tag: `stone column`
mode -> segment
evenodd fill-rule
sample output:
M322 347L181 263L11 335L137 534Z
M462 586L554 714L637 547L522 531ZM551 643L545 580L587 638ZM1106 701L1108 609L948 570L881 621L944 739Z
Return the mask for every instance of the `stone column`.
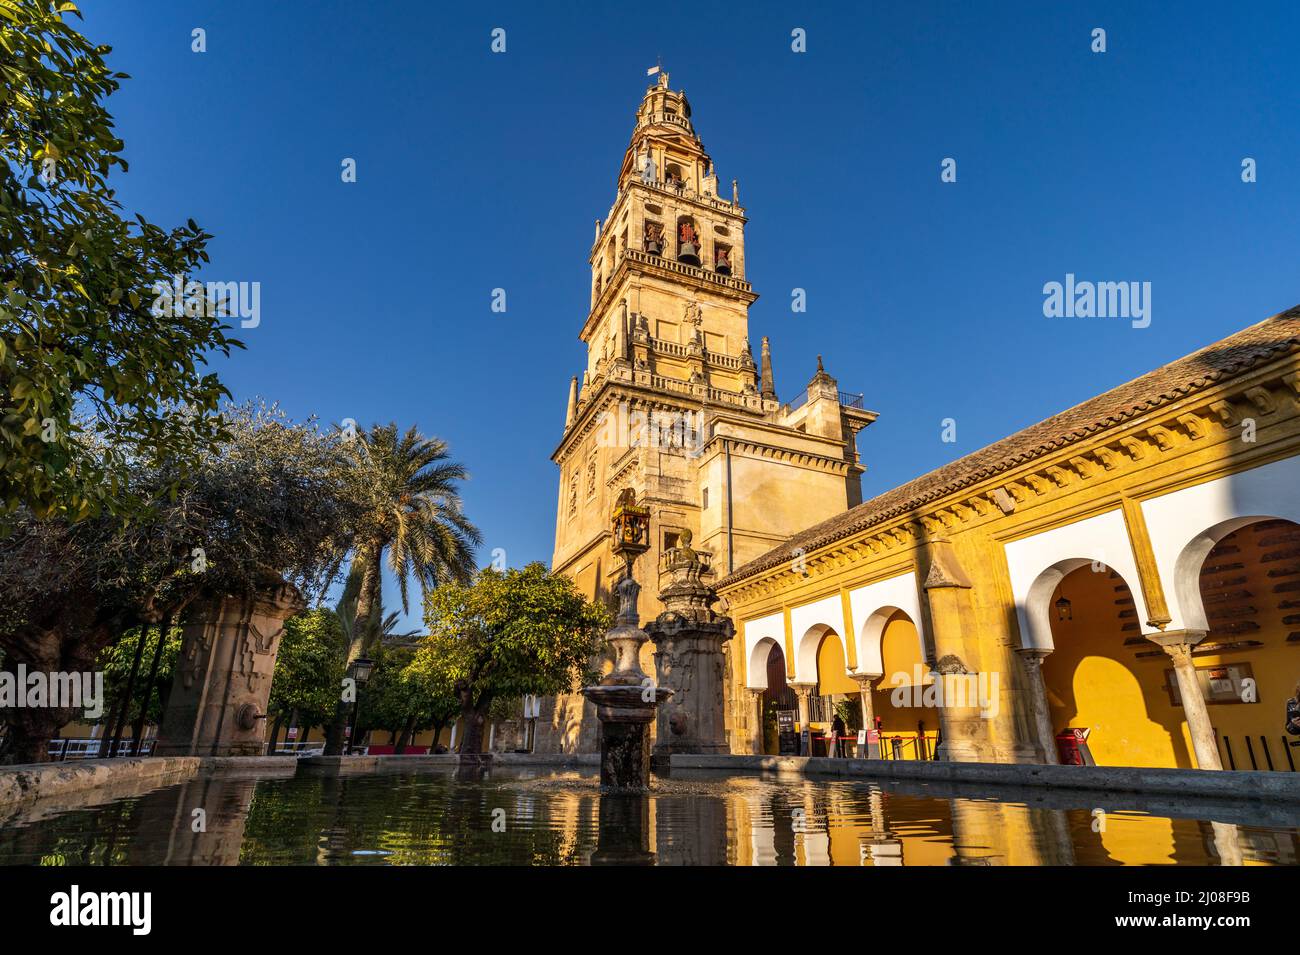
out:
M1205 631L1184 630L1146 635L1148 639L1160 646L1173 662L1183 708L1188 724L1198 769L1222 770L1221 763L1214 731L1192 661L1192 648L1207 636Z
M1042 662L1051 651L1039 648L1019 648L1014 651L1020 659L1025 673L1026 685L1036 736L1037 745L1042 749L1043 761L1048 764L1059 764L1059 758L1052 726L1042 670Z
M708 555L692 550L690 531L682 531L681 545L664 552L660 566L662 588L659 596L666 609L644 628L655 648L654 659L659 686L673 695L658 710L653 760L658 767L666 764L673 753L707 754L728 752L724 711L725 679L724 645L735 635L732 621L711 609L717 598L716 593L700 579L708 570Z
M764 755L764 734L765 726L764 722L763 699L764 690L750 688L748 692L750 696L750 717L755 720L754 729L751 735L751 747L754 755Z
M798 699L800 727L800 756L811 756L810 708L809 699L817 684L809 682L791 682L787 684L795 691Z
M996 675L982 673L980 636L971 596L972 585L961 565L950 541L934 537L925 544L930 565L922 586L928 607L930 636L927 656L933 678L945 692L956 690L962 699L943 699L938 712L942 736L936 757L948 761L993 761L994 750L990 730L992 712L986 713L968 691L973 688L992 687Z
M849 675L859 686L859 693L862 724L868 735L868 741L866 747L865 758L880 758L880 748L879 741L871 742L871 735L874 731L874 711L872 694L874 685L884 674L855 673ZM864 754L859 753L859 758L864 758Z
M262 754L265 750L265 722L273 672L285 618L303 608L302 596L290 585L282 584L253 595L213 597L195 606L187 616L175 674L154 755L237 756Z

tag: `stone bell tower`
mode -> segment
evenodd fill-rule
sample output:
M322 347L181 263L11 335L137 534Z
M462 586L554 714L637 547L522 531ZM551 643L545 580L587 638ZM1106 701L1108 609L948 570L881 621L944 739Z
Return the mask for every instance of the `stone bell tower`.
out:
M643 588L643 613L650 619L663 610L659 572L664 553L678 547L685 531L710 558L711 576L724 575L804 528L861 502L857 433L876 419L859 394L846 394L820 365L806 388L784 404L775 392L769 339L763 337L757 363L750 342L749 308L758 298L747 279L745 228L748 221L735 178L720 192L717 170L694 126L690 103L662 71L643 95L617 176L613 205L597 226L590 254L590 306L578 336L587 347L586 366L570 380L563 435L552 457L560 470L553 569L570 575L585 594L608 602L622 569L610 552L608 516L620 490L630 488L651 513L651 548L636 563L635 576ZM537 735L538 750L589 751L596 747L595 717L576 694L543 708ZM654 672L648 649L644 669Z

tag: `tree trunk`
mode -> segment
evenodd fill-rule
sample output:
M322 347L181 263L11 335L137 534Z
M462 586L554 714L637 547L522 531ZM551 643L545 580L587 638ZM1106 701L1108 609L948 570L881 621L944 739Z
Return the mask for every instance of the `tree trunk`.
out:
M129 672L128 680L121 697L122 703L110 745L109 756L113 757L117 755L118 744L121 739L131 708L136 683L141 665L143 649L150 627L143 624L139 627L132 665Z
M361 561L362 577L357 600L352 635L346 660L348 668L356 658L362 657L371 639L369 631L370 617L380 601L382 582L380 564L383 548L381 542L373 541L357 550L354 561ZM324 755L341 755L343 751L344 732L348 721L352 704L341 699L336 705L333 720L327 729Z
M143 728L147 725L149 708L157 682L157 674L164 645L176 618L175 613L171 613L162 623L151 662L148 676L145 683L145 690L139 723L139 727L136 732L133 755L139 755Z
M412 715L407 718L395 748L395 754L401 755L410 743L416 720L416 716Z
M457 694L461 702L461 718L464 725L464 729L459 750L460 754L479 754L483 752L483 739L486 717L491 701L491 696L487 693L477 701L473 700L472 690L468 688L458 688Z
M433 726L433 738L428 750L428 754L432 755L437 753L438 746L440 745L440 736L446 724L446 718L439 717L434 719Z
M16 674L19 664L25 665L27 673L88 673L93 671L95 658L111 640L111 631L106 625L97 623L78 630L74 636L69 636L60 628L25 628L18 633L6 635L4 668ZM81 715L81 708L66 706L8 707L3 713L10 743L7 759L15 764L49 762L48 742L69 722Z
M280 731L285 719L284 713L280 712L276 717L267 746L266 755L271 756L275 755L279 738Z

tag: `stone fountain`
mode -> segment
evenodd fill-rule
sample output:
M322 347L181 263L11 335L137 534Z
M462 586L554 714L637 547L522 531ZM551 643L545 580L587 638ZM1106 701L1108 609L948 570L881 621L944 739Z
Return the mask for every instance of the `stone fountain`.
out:
M583 688L582 693L595 705L601 726L601 792L611 794L648 792L650 768L650 726L655 720L657 707L672 695L672 691L656 687L653 679L643 672L640 663L641 646L650 638L641 627L637 605L640 587L631 574L636 556L649 549L649 508L637 505L632 489L624 489L619 495L613 515L613 552L625 560L625 575L614 588L620 605L615 623L604 638L615 654L614 668L595 685Z
M658 713L656 741L653 754L654 767L658 773L670 767L671 754L720 754L729 752L724 723L724 701L726 664L724 646L736 633L732 620L713 608L719 596L703 579L710 571L710 555L691 548L692 536L690 530L682 530L679 545L664 552L660 564L661 578L669 581L658 594L666 609L645 628L655 648L654 656L661 695L673 697Z

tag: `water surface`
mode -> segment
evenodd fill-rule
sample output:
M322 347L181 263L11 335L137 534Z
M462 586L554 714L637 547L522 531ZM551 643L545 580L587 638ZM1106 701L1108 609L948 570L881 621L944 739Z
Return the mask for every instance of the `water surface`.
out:
M99 805L8 822L0 833L0 865L531 865L646 864L677 865L1142 865L1296 864L1300 810L1243 808L1143 807L1117 798L1098 805L1095 797L1017 793L1015 798L927 785L680 772L657 782L648 798L602 797L592 774L499 768L467 780L450 771L393 772L347 777L302 774L283 778L201 778Z

